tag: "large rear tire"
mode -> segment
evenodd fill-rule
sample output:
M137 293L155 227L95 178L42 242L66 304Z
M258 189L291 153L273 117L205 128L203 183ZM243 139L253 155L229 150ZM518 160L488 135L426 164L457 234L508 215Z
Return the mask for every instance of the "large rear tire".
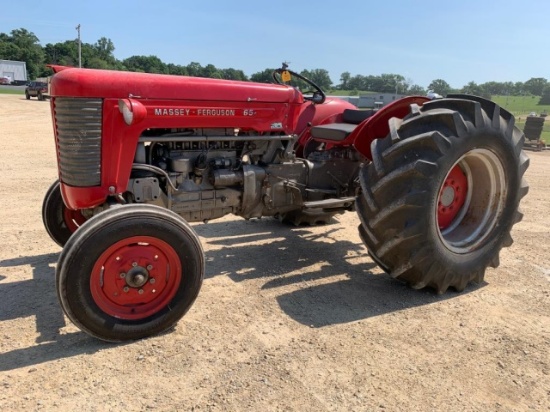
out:
M42 210L42 217L45 228L51 239L59 245L63 247L71 236L86 220L79 210L71 210L66 207L63 201L60 188L60 184L57 179L47 191L43 201Z
M461 292L470 281L482 282L487 266L498 267L500 248L513 244L510 232L513 225L521 220L522 215L518 210L519 201L529 191L523 175L530 161L522 150L525 135L514 125L514 117L491 101L471 96L455 95L448 98L431 101L422 106L412 105L410 114L404 120L390 119L390 133L386 138L374 141L372 147L373 162L363 169L360 174L362 193L357 197L356 206L361 222L359 233L374 260L393 277L405 281L415 288L431 287L442 294L450 287Z
M116 207L91 218L70 238L60 256L56 272L57 293L63 309L68 318L83 331L99 339L113 342L140 339L168 330L182 318L192 305L198 294L204 277L204 256L201 244L193 229L175 213L156 206L135 204Z

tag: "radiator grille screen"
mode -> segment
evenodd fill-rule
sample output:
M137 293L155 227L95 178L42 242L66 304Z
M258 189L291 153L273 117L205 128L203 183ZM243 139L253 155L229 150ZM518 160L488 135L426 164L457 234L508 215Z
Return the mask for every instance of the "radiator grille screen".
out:
M102 99L72 98L59 97L54 99L54 111L56 131L56 138L61 182L71 186L82 187L99 186L101 182L101 135L102 113Z

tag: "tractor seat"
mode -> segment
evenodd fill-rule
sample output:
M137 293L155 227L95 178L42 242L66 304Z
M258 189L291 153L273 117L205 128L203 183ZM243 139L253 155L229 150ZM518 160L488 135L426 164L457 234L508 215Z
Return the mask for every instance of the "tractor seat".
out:
M370 117L375 113L375 110L359 110L345 109L342 115L342 123L333 123L311 127L311 136L316 139L336 141L343 141L350 134L354 131L358 124Z

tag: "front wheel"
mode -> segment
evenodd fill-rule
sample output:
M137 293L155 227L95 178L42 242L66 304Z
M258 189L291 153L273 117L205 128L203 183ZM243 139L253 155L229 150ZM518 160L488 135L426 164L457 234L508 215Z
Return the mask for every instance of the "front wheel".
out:
M389 137L372 142L373 162L360 173L362 194L358 196L356 206L361 221L360 234L374 260L393 277L406 281L414 288L432 287L442 294L450 287L460 291L471 281L482 282L487 266L498 267L500 248L512 245L511 227L523 217L518 210L519 202L529 189L522 177L530 162L522 150L524 136L514 124L514 117L491 101L471 96L456 95L449 98L431 101L422 106L412 105L410 114L403 120L391 119Z
M56 180L47 191L43 201L42 210L42 217L44 226L51 239L59 245L63 247L71 236L86 220L79 210L72 210L67 208L64 203L62 198L59 180Z
M57 293L63 309L68 318L82 330L99 339L113 342L139 339L159 333L171 328L184 316L195 300L201 287L204 274L204 256L201 244L193 229L177 215L170 211L156 206L135 204L117 207L106 211L87 221L68 241L59 259L56 272Z

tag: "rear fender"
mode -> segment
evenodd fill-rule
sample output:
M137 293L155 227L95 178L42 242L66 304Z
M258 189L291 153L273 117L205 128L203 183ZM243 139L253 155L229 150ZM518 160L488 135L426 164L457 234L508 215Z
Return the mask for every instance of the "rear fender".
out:
M431 99L426 97L418 96L409 96L395 101L377 111L376 114L370 117L360 124L344 141L340 142L340 146L353 145L357 151L367 158L372 160L371 147L371 143L376 139L385 137L389 132L389 121L391 117L403 118L410 113L410 104L416 104L420 106Z

